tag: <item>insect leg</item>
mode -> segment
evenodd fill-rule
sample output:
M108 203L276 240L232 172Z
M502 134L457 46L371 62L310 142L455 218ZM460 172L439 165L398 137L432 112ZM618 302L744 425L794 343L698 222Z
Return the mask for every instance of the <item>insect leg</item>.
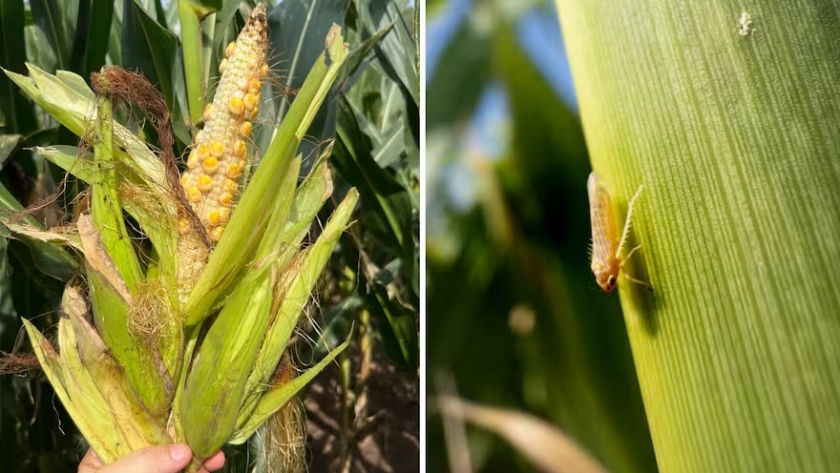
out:
M624 226L621 238L615 254L616 257L620 257L619 256L628 236L632 221L632 213L634 204L636 200L639 196L643 188L644 187L640 185L638 189L634 195L631 199L628 205L628 209Z
M648 289L648 291L653 292L653 287L648 283L644 281L634 278L631 276L625 271L626 272L622 272L622 276L626 279L631 282L642 286Z
M642 245L637 245L637 246L630 250L626 256L622 259L621 260L620 266L623 267L625 263L629 260L634 253L642 247Z

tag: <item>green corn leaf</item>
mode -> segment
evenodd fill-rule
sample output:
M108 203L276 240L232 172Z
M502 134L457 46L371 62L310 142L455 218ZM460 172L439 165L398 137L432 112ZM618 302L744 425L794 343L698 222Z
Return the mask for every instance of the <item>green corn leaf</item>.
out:
M67 28L71 25L71 17L75 14L67 3L59 0L30 0L30 5L34 19L40 28L45 34L47 40L55 55L58 62L55 66L59 69L68 69L71 65L71 52L70 48L73 43L73 32Z
M229 443L234 444L244 443L268 418L286 404L305 386L313 379L349 345L349 339L333 350L317 364L298 377L287 383L268 390L262 397L253 412L238 425Z
M76 34L71 57L72 69L77 70L87 77L91 73L98 70L105 65L108 51L108 38L110 34L116 2L99 2L95 0L79 0L78 6Z
M557 3L593 168L611 184L616 212L620 212L641 185L645 188L633 210L630 246L643 245L621 270L653 284L652 294L619 276L620 298L659 469L664 472L796 471L829 472L840 462L840 402L840 325L837 316L840 312L840 169L838 165L840 73L836 44L840 44L840 23L835 2L820 0L734 3L729 1L663 2L652 0L605 2L566 0Z
M273 141L253 178L246 188L225 233L234 237L223 237L211 256L185 307L188 325L194 325L207 317L210 309L220 295L229 291L229 284L235 280L234 274L241 270L252 258L265 230L270 203L275 202L278 190L299 143L306 135L306 131L321 104L326 97L346 57L346 49L337 26L328 33L326 51L315 64L288 115L281 125Z
M222 447L234 430L249 373L263 339L270 316L272 301L272 289L276 280L276 266L265 261L259 268L253 268L232 294L200 345L194 364L186 380L182 402L177 406L184 434L198 459L206 458Z
M207 15L219 10L221 6L221 0L210 3L206 2L193 2L185 0L177 0L181 31L181 42L189 116L193 125L203 121L203 112L206 95L207 68L203 67L202 63L204 58L203 41L203 32L201 26L201 19Z
M0 235L17 238L27 245L31 253L34 264L44 273L58 280L66 281L76 274L79 266L75 258L60 248L43 238L39 238L27 233L32 232L41 233L41 226L32 216L28 216L23 219L24 225L17 224L15 218L0 218ZM22 206L1 182L0 185L0 209L12 212L19 212L23 210ZM5 235L7 229L13 233L10 235ZM45 233L43 237L49 237Z
M12 45L24 45L24 39L25 13L23 0L11 0L0 2L0 57L0 67L9 70L21 72L25 70L26 48L22 47L12 47ZM20 92L7 77L0 76L0 111L5 119L6 132L17 133L27 133L37 128L37 123L33 108L24 98Z
M122 49L123 67L136 70L142 73L151 83L156 85L165 97L167 105L173 117L178 117L173 90L173 73L174 65L177 60L177 37L152 18L136 0L126 0L124 11L122 30Z

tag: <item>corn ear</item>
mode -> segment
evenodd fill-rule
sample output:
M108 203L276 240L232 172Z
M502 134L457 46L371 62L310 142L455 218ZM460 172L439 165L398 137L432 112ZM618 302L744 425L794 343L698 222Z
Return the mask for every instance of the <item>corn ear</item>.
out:
M186 197L213 242L220 240L230 218L235 197L239 190L239 182L247 165L247 146L254 119L259 109L261 81L267 74L266 53L268 45L265 4L258 4L235 42L228 47L229 54L212 104L205 109L206 122L204 127L197 135L187 161L187 169L180 177ZM208 250L185 215L180 217L179 228L182 236L179 246L179 289L183 298L187 297L206 261Z
M347 49L340 34L340 27L334 24L328 33L325 52L317 59L255 173L244 192L232 217L227 231L234 234L236 238L222 239L216 247L184 307L189 325L193 325L206 318L217 301L231 290L231 284L237 280L230 275L240 271L253 259L258 243L264 235L269 211L268 204L274 202L285 172L294 156L295 151L328 93L347 56Z

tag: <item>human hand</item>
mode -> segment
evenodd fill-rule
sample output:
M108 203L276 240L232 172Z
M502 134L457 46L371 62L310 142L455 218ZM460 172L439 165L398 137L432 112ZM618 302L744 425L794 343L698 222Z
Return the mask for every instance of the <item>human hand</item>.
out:
M192 458L192 453L185 443L145 447L109 465L103 465L93 449L89 449L79 466L78 473L178 473L189 464ZM207 473L221 469L225 461L224 454L220 451L206 460L198 473Z

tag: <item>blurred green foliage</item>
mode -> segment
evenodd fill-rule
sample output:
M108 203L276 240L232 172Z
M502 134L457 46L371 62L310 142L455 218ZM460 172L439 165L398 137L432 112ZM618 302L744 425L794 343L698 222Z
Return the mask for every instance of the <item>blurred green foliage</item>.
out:
M458 394L470 400L532 412L557 424L613 472L653 472L656 464L617 295L601 293L590 272L587 249L590 235L586 181L590 169L579 120L553 89L517 39L516 28L524 12L540 6L530 2L512 7L510 2L475 1L449 41L428 80L427 142L428 372L429 400L428 471L449 471L448 455L464 454L448 450L439 415L435 413L434 396L450 393L443 381L451 373ZM523 459L500 439L476 429L468 429L469 452L475 471L492 472L531 471ZM502 113L487 112L485 103L502 96ZM438 4L430 12L429 23L451 11Z
M262 106L253 137L260 156L306 74L323 48L326 32L332 23L342 24L346 41L351 45L351 58L300 150L309 165L327 140L336 139L331 158L336 189L333 200L323 208L322 222L351 186L362 192L352 231L342 236L321 291L320 307L312 313L318 344L302 343L302 352L314 346L317 356L346 338L353 326L362 323L390 348L392 362L414 373L419 363L418 323L419 289L419 70L416 53L415 8L405 0L287 0L268 3L272 69L276 80L264 85L263 97L272 97ZM180 155L191 140L191 103L197 97L211 98L217 79L215 72L224 49L242 27L254 3L231 0L204 2L145 0L92 1L6 0L0 3L0 37L8 47L0 48L0 67L26 74L26 61L50 72L67 69L85 77L105 65L119 65L142 72L165 95L176 137L175 152ZM78 138L27 101L4 74L0 74L0 212L14 212L54 194L57 199L31 215L43 226L69 223L81 185L29 149L35 145L78 144ZM46 381L34 371L26 375L0 377L0 458L16 472L74 472L84 450L83 442ZM68 253L56 253L37 242L12 240L0 228L0 351L26 353L29 347L19 339L22 316L46 331L58 321L56 310L65 281L75 276L76 259ZM248 462L248 452L231 450L227 470L244 471ZM121 116L154 145L154 132L130 113ZM200 42L200 62L194 60L196 40Z

